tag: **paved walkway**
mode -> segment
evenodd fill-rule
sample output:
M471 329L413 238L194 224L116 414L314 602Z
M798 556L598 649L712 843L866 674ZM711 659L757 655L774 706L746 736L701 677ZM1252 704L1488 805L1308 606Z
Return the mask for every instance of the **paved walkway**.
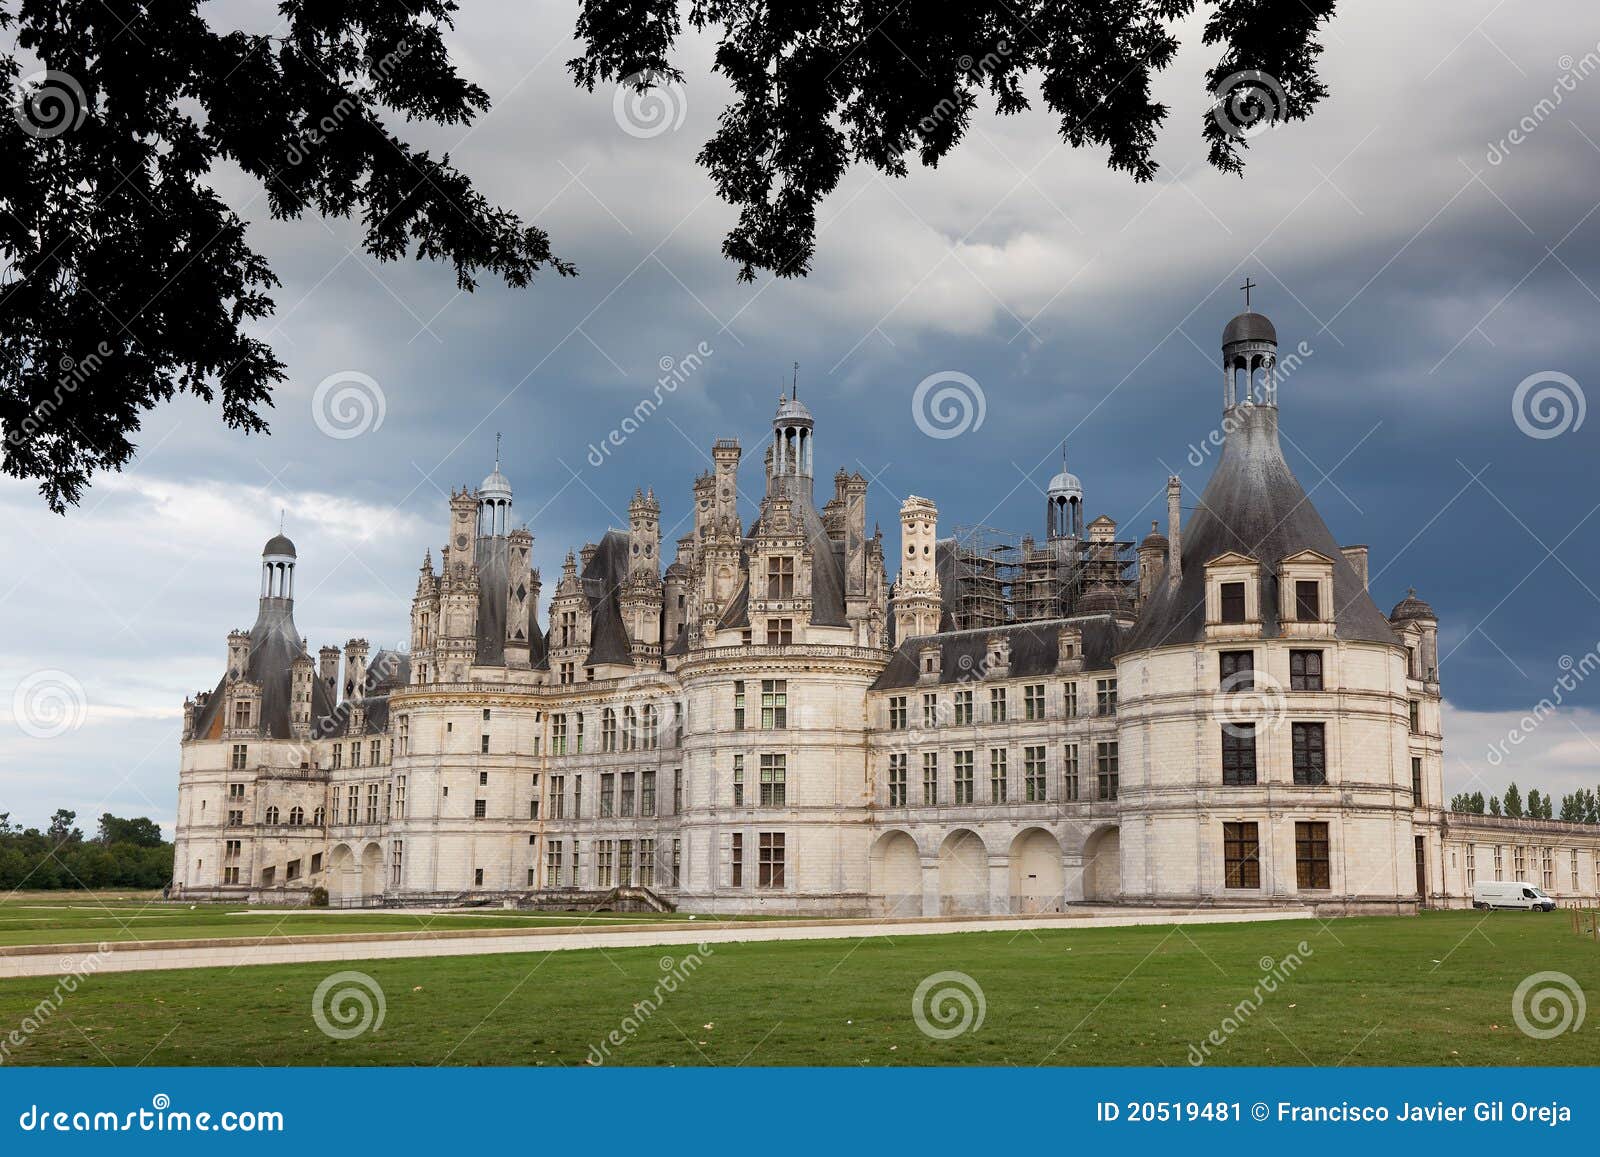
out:
M1058 915L812 920L719 923L711 916L700 922L506 929L461 929L114 943L103 945L34 945L0 948L0 978L59 976L80 972L102 973L212 967L514 953L652 946L688 946L713 943L816 940L935 935L965 932L1023 932L1040 929L1097 928L1149 925L1194 925L1311 919L1308 908L1263 910L1081 910Z

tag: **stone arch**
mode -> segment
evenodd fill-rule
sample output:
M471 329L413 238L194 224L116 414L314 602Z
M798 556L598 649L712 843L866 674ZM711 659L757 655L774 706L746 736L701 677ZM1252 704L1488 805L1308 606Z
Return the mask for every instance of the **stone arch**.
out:
M869 862L869 892L876 910L885 916L921 916L923 912L921 855L915 840L906 831L892 830L882 834L872 847Z
M1115 902L1121 898L1120 853L1120 828L1114 825L1101 828L1092 833L1085 843L1083 857L1083 896L1087 902Z
M382 846L374 841L366 845L362 852L360 869L361 893L364 902L380 897L384 889L383 871L384 864Z
M348 905L358 903L361 897L361 884L360 871L353 849L347 844L341 843L334 846L328 857L327 881L330 903Z
M940 915L988 914L989 909L988 852L982 840L973 830L962 828L951 832L943 842L938 852Z
M1059 842L1051 832L1036 827L1022 830L1012 842L1010 852L1010 905L1012 913L1027 914L1061 911L1065 885L1062 850Z

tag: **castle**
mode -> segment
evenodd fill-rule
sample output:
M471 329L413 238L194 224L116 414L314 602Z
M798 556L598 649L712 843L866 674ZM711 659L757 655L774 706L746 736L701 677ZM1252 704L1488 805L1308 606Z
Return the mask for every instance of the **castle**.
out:
M1577 825L1452 815L1444 811L1437 615L1412 592L1384 615L1369 592L1367 548L1339 545L1281 456L1276 330L1248 306L1222 334L1223 455L1186 524L1180 480L1168 480L1166 525L1133 544L1107 516L1084 524L1084 488L1065 468L1048 484L1044 539L1015 542L982 527L942 536L935 502L915 496L902 502L893 585L882 532L868 532L866 479L840 470L830 499L814 506L815 418L795 395L779 400L758 497L740 491L741 445L719 439L693 489L693 526L662 570L661 507L652 490L635 493L627 523L567 556L543 626L530 530L513 526L511 485L498 465L476 490L450 494L448 540L417 576L408 650L371 650L362 638L312 656L293 623L296 547L281 533L265 545L256 625L228 635L226 673L185 705L173 885L183 897L293 902L325 887L335 904L439 904L471 898L574 907L647 903L690 911L916 915L1055 911L1076 902L1170 905L1308 904L1322 912L1399 912L1467 902L1476 875L1535 880L1556 896L1600 894L1600 834Z

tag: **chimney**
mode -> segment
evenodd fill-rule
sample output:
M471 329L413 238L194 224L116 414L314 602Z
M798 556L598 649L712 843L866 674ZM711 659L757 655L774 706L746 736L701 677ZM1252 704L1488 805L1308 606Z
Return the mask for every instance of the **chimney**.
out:
M1356 573L1364 590L1368 589L1369 578L1368 547L1364 545L1353 545L1340 548L1344 556Z
M235 630L228 635L228 668L227 673L229 678L242 678L246 676L250 655L251 643L249 631Z
M1167 487L1168 511L1168 555L1166 571L1166 580L1169 588L1176 591L1181 581L1181 480L1177 475L1169 476Z
M345 647L345 699L364 698L366 693L366 671L368 652L368 644L364 638L348 640Z
M320 666L318 675L332 702L336 704L340 700L338 678L338 673L340 652L336 646L325 645L319 649Z

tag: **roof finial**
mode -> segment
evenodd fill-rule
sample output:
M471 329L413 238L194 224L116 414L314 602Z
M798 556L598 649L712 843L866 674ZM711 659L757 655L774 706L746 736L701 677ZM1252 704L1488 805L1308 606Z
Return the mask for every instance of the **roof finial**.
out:
M496 435L496 454L495 461L496 469L498 469L500 464L501 433L497 432Z
M1245 294L1245 312L1251 312L1250 291L1258 286L1247 276L1245 283L1239 288L1243 290Z
M1063 438L1061 446L1061 452L1062 470L1065 471L1067 467L1067 440Z
M284 526L286 514L285 508L280 507L280 534L284 533Z
M796 360L793 364L792 396L796 401L798 397L798 387L797 383L798 377L798 368L799 364Z

